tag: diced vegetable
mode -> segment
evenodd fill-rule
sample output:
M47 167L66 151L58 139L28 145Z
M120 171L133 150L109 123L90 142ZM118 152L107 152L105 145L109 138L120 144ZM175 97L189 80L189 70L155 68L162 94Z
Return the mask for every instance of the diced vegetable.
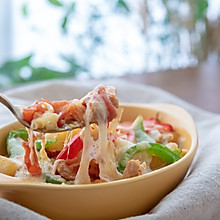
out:
M45 139L46 143L45 147L47 150L48 151L61 151L63 147L64 143L64 142L66 138L67 133L65 132L60 132L62 133L58 133L52 134L54 133L49 133L45 135Z
M172 132L173 130L173 129L172 125L171 125L167 123L163 123L159 122L157 118L149 118L151 119L143 120L143 125L145 129L145 130L147 133L153 130L159 130L161 132Z
M80 136L81 132L82 131L78 132L67 144L66 147L62 149L62 150L59 154L56 159L65 159L63 160L69 159L73 159L74 157L78 156L79 152L82 150L83 146L83 142Z
M42 102L45 102L51 105L52 105L53 109L54 107L54 112L58 114L63 110L63 109L69 102L65 100L59 101L49 101L45 99L42 98L42 100L41 98Z
M24 154L24 148L22 146L22 142L27 140L28 138L28 131L27 133L26 129L18 129L16 130L12 130L9 134L7 140L7 152L10 158L12 158L16 156Z
M7 152L10 158L12 158L19 155L23 155L24 153L25 152L23 146L22 148L22 144L23 140L20 138L11 138L7 140Z
M151 146L148 150L147 148L147 153L155 155L165 161L169 164L171 164L179 160L181 157L173 151L168 148L167 147L162 145L163 144L155 143L150 143Z
M29 123L31 123L31 122L33 119L35 113L39 113L43 114L45 111L46 110L43 104L41 103L43 102L37 102L31 106L27 107L28 108L23 109L23 119Z
M35 140L35 147L39 152L41 150L42 146L42 141L40 140ZM57 139L53 139L55 140L47 140L45 146L45 148L47 148L52 145L56 143L57 141Z
M169 164L173 163L179 160L180 158L181 157L168 148L158 143L150 143L143 141L144 142L140 142L131 147L125 152L122 155L118 162L118 168L119 172L123 173L126 166L129 160L131 160L134 155L141 152L146 152L146 153L154 155L158 157Z
M135 132L133 128L132 130L132 123L120 123L117 128L117 133L118 131L121 136L122 134L122 138L129 141L133 143L135 142Z
M65 179L57 175L47 174L45 175L46 183L59 184L65 183L67 181Z
M53 152L57 151L58 152L62 150L67 136L67 132L60 132L58 133L46 133L45 136L45 140L46 142L45 147L47 151ZM42 146L42 144L41 140L36 140L35 142L35 146L37 150L40 150ZM69 135L71 137L75 136L81 129L73 129Z
M63 183L68 185L72 185L75 183L72 181L67 181L63 178L58 175L47 174L45 175L46 183L59 184L63 184Z
M22 145L25 150L24 161L25 164L27 168L29 173L33 176L38 176L40 175L42 171L39 165L38 160L35 149L36 148L30 149L29 144L29 142L22 142ZM31 150L32 150L32 154L31 155Z
M131 147L126 151L123 153L118 162L118 171L122 173L123 173L126 166L129 161L130 160L131 160L134 155L141 152L146 152L146 149L150 147L149 143L147 142L141 142L137 144L136 144Z
M7 175L14 176L18 168L18 165L10 159L6 157L0 155L0 173L6 174Z
M133 125L132 126L135 132L135 142L137 143L143 141L151 142L151 143L155 142L154 139L153 139L146 133L143 123L143 118L140 114L133 123Z
M10 131L9 136L8 134L8 139L13 138L17 138L18 137L24 140L25 141L27 141L28 137L28 133L26 129L23 128L19 129Z

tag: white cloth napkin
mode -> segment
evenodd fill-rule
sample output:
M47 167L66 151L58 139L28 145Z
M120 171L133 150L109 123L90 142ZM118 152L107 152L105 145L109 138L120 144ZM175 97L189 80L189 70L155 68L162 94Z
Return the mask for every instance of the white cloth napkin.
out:
M220 129L220 115L208 112L192 105L167 92L155 87L144 85L136 84L116 79L110 79L112 80L83 82L73 81L51 81L30 85L9 90L3 93L9 96L11 101L16 104L31 104L35 100L40 100L42 97L51 100L57 100L79 98L83 96L89 91L93 89L95 85L101 83L105 85L114 85L117 89L120 102L147 103L172 103L183 107L193 116L198 130L199 138L199 147L195 159L187 176L178 186L178 187L169 194L154 207L150 212L140 216L132 217L128 219L147 219L152 220L156 219L171 220L176 219L180 220L195 219L220 219ZM27 209L6 200L0 198L0 219L21 219L20 216L25 216L25 219L45 219L45 217L39 215ZM0 105L0 126L5 124L14 120L12 114L4 107ZM11 209L13 208L13 213L6 211Z

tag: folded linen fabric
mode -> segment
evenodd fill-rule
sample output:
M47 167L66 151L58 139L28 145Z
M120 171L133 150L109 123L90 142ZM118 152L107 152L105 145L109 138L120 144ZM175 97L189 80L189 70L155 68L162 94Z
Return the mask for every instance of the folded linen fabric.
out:
M163 199L148 213L144 215L131 217L128 219L147 219L151 220L158 219L168 220L176 219L180 220L193 219L220 219L220 159L220 143L219 139L220 131L220 115L208 112L196 107L169 93L153 86L136 84L121 80L115 79L102 81L92 80L88 82L66 81L56 81L56 80L33 84L9 90L4 92L10 99L13 103L27 105L33 103L34 100L39 100L43 97L49 100L54 100L80 98L93 88L98 84L111 85L116 87L117 89L120 102L145 103L167 103L179 105L187 110L192 116L196 123L199 137L199 146L196 156L186 177L174 190ZM4 216L0 215L0 219L19 219L19 216L25 215L25 219L45 219L45 217L39 215L27 209L5 200L1 198L0 203L0 213L6 213ZM4 107L0 105L0 126L15 120L11 113ZM6 206L9 209L13 208L13 213L5 212Z

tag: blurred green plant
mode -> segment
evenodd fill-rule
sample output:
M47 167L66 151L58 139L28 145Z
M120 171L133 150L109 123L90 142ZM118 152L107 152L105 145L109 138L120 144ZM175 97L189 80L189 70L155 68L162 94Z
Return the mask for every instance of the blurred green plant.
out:
M209 5L207 0L160 0L156 1L161 3L162 13L165 16L161 16L159 20L155 20L155 12L152 8L152 1L145 0L145 6L147 13L145 17L143 17L143 31L147 39L153 38L154 41L160 42L161 49L158 53L155 59L157 59L157 65L162 66L164 65L160 64L165 60L169 59L170 64L170 68L172 68L172 64L177 65L179 55L181 60L181 54L180 52L185 45L187 45L189 49L188 55L189 59L193 59L195 63L201 62L207 59L208 54L207 41L207 12ZM155 35L151 35L151 26L158 30ZM185 39L183 41L183 35L185 35Z
M27 82L32 82L52 79L63 78L68 78L77 76L80 72L87 72L87 69L85 67L81 66L76 63L74 58L70 57L62 56L63 60L65 60L69 65L69 70L65 72L58 71L44 67L34 67L31 63L31 59L33 58L33 54L18 60L13 60L5 62L0 68L0 89L10 87Z
M154 20L154 12L151 7L152 1L147 0L143 0L140 5L140 14L143 24L140 28L140 32L146 35L146 42L151 37L161 42L162 47L161 52L155 55L156 59L158 59L158 66L163 60L164 52L169 48L171 61L178 53L179 55L182 30L187 30L190 37L190 53L199 61L206 60L208 52L206 39L207 19L207 10L209 6L208 0L158 0L165 11L165 15L163 19L159 21ZM42 66L41 67L37 67L31 64L35 54L32 54L17 60L10 60L4 63L0 68L0 89L23 83L59 78L73 78L85 72L89 75L89 58L87 62L80 65L76 55L68 56L64 55L60 55L60 58L64 61L68 63L69 67L67 71L59 71ZM102 12L94 5L88 13L88 21L86 30L83 33L76 37L77 43L80 47L82 51L90 57L101 45L105 43L102 34L97 30L95 28L102 18ZM69 26L72 20L75 19L74 15L77 5L77 1L45 0L50 6L62 11L62 16L59 25L61 32L65 35L69 35ZM108 4L114 4L114 13L129 15L133 9L130 6L126 0L114 0L116 1L105 3ZM22 15L28 19L30 13L27 1L22 8ZM165 27L164 31L159 32L155 35L151 35L151 28L153 25L157 26L158 31L161 27ZM181 10L183 5L188 7L189 13L185 17L181 15ZM90 42L89 46L84 44L89 38ZM196 43L194 39L198 39Z
M83 72L89 74L87 65L80 65L77 60L74 56L59 55L61 59L68 63L69 67L68 71L59 71L52 69L43 66L37 67L32 64L32 60L35 54L32 54L27 56L20 59L14 60L9 60L4 63L0 67L0 89L9 88L14 86L20 84L28 82L33 82L58 78L74 78ZM74 14L76 5L76 1L69 2L58 0L45 0L52 6L58 8L56 9L62 10L63 16L59 25L61 30L63 34L68 35L68 25L72 18L74 20ZM92 53L102 42L102 36L94 31L93 27L94 23L101 19L95 7L91 12L90 19L89 17L90 22L88 25L87 31L84 34L84 36L80 36L79 43L81 43L82 39L88 37L92 40L91 45L89 49L86 53ZM130 9L128 5L125 0L115 0L115 12L122 13L129 13ZM24 17L28 18L30 14L28 2L23 4L21 11ZM84 48L82 43L82 50L87 50Z

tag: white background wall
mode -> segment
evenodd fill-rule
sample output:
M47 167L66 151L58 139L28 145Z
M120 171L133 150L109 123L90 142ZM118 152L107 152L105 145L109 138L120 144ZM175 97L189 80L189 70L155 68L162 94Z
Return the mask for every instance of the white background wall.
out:
M10 58L12 54L12 41L11 30L11 0L0 0L0 64Z

